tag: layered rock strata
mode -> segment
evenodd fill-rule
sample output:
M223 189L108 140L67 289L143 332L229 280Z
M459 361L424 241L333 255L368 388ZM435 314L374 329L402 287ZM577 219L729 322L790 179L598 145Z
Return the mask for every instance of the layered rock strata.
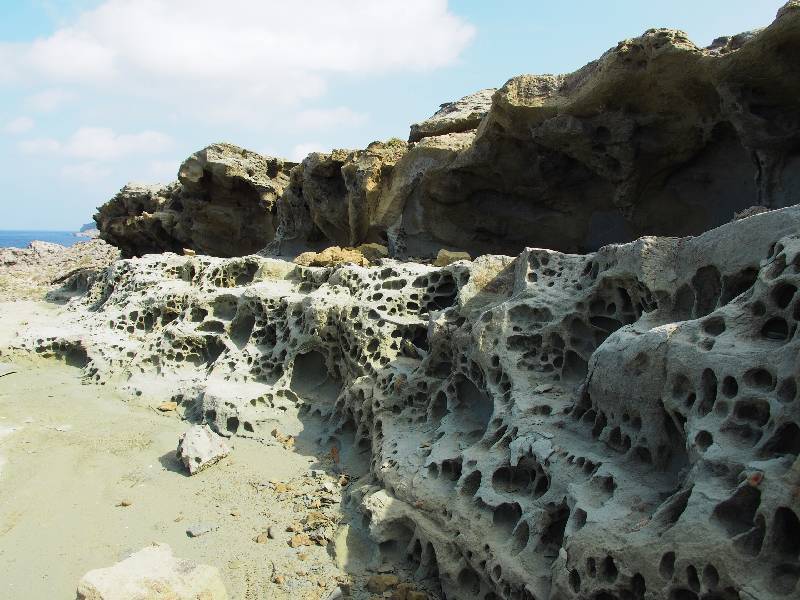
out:
M433 578L447 599L781 599L800 594L800 401L797 391L800 306L800 206L745 217L694 238L643 238L583 255L529 248L514 256L489 255L440 267L384 259L379 266L305 267L256 255L229 259L168 254L119 261L79 299L56 329L24 332L20 345L42 355L59 355L83 366L87 380L103 383L120 380L133 397L182 402L189 416L227 436L269 437L276 426L317 413L326 419L334 446L354 446L369 456L369 472L350 487L385 561L409 561L420 579Z

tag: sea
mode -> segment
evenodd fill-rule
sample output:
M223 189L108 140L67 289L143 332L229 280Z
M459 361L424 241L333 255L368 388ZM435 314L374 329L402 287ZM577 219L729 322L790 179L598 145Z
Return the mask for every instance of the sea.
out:
M65 246L70 246L78 242L87 240L87 238L76 236L74 232L68 231L0 230L0 248L8 247L25 248L29 245L31 241L37 240L59 244Z

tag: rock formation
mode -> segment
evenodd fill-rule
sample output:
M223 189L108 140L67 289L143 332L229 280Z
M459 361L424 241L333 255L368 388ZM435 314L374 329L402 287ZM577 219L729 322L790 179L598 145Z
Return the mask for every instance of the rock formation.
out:
M180 167L178 181L164 186L154 185L128 184L111 200L99 208L95 218L101 238L119 247L126 257L188 248L201 253L219 256L237 256L256 252L273 240L275 233L276 202L289 181L288 172L294 164L280 159L266 157L230 144L214 144L192 155Z
M513 254L530 245L580 253L646 235L693 236L728 221L735 212L754 205L775 208L796 204L800 175L800 6L794 1L784 6L775 22L764 30L719 39L707 48L699 48L680 31L656 28L624 41L578 71L564 75L524 75L513 78L494 93L488 89L446 105L429 120L411 126L410 142L374 143L364 150L312 154L291 171L291 183L283 194L290 164L225 146L213 146L190 159L181 170L181 184L160 188L129 187L102 208L97 221L106 238L130 255L188 247L202 253L225 256L254 252L273 240L276 218L279 223L274 253L292 254L308 246L357 245L366 241L388 245L393 256L435 256L439 248ZM234 233L240 245L226 243Z
M477 128L490 109L495 88L489 88L467 96L456 101L442 104L439 110L431 117L423 122L411 125L411 131L409 137L409 142L416 142L426 137L439 136L454 133L459 133L473 130Z
M790 599L800 595L800 362L800 205L794 206L800 178L800 1L791 0L769 28L696 47L681 32L659 29L622 43L574 74L515 77L494 93L486 113L486 92L447 107L412 130L411 143L394 140L362 150L312 154L296 167L227 146L212 146L183 164L179 182L163 188L126 188L96 217L103 236L130 254L190 248L198 255L157 254L117 262L83 287L66 278L67 290L85 289L54 328L20 332L19 348L81 366L88 382L115 383L144 402L177 402L186 418L226 436L247 436L291 446L305 419L324 418L333 454L354 445L370 462L348 487L349 501L360 508L383 563L405 561L450 600L701 600ZM404 256L437 256L442 266L395 260ZM340 247L286 261L274 257L335 245ZM223 259L209 254L247 254L268 243L271 252Z
M72 316L45 334L26 332L22 344L43 355L81 355L87 379L102 383L122 379L131 396L182 402L189 416L224 435L266 438L289 417L318 413L326 417L334 444L354 444L371 455L370 469L349 494L360 505L385 561L410 560L420 577L437 577L446 598L671 598L790 598L797 594L800 575L800 502L800 407L797 390L800 304L800 206L744 217L695 238L644 238L583 256L529 247L516 257L489 255L440 267L384 259L380 266L307 267L259 256L228 259L167 254L117 262L71 309Z
M26 249L14 248L0 248L0 301L28 299L42 299L50 288L51 284L59 284L68 278L74 287L70 289L61 288L59 297L65 299L76 293L85 292L91 280L104 268L119 258L119 251L114 247L100 240L92 240L67 247L48 242L34 241Z

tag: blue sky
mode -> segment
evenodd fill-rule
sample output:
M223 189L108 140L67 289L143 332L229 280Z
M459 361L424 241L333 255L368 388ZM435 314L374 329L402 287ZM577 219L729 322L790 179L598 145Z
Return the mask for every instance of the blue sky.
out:
M637 36L652 26L684 29L698 45L707 46L713 38L768 25L784 0L675 0L659 3L636 0L575 0L559 3L529 0L405 0L401 3L375 0L226 0L1 0L0 13L0 229L73 229L90 220L95 209L128 181L170 181L184 157L214 141L229 141L260 152L295 158L314 150L363 147L373 140L407 136L409 124L432 114L440 104L486 87L497 87L518 73L565 73L576 69L625 38Z

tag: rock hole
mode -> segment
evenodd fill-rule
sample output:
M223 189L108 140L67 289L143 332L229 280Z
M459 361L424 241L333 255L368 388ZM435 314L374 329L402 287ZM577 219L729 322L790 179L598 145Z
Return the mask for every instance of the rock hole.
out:
M675 563L676 557L675 552L670 551L664 554L661 559L659 567L659 571L661 575L665 580L669 580L673 577L675 569Z
M767 457L786 454L796 455L800 454L800 427L794 423L784 423L777 428L773 434L764 444L761 451L762 456Z
M768 370L761 368L756 369L751 369L746 372L744 376L745 383L751 387L766 391L771 391L775 386L775 380L773 375Z
M722 526L728 535L732 537L747 531L753 526L754 519L761 500L761 492L755 487L745 484L738 489L729 499L722 502L716 506L712 514L712 520Z
M785 319L779 317L775 317L768 320L763 326L761 330L761 335L766 339L777 341L785 341L788 337L788 325Z

